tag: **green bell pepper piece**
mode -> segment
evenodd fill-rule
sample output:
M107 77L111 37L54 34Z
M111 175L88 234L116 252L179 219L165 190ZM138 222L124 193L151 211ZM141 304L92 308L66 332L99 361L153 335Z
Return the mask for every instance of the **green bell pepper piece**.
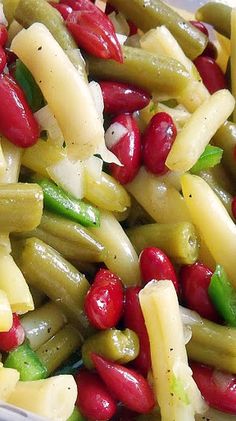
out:
M207 145L204 151L198 160L195 164L191 169L190 172L193 174L197 174L201 171L206 170L215 166L220 163L223 153L223 149L211 145Z
M47 368L43 365L41 361L35 352L31 348L28 343L24 343L24 344L20 346L14 350L9 353L7 358L4 364L4 367L16 369L20 374L20 381L31 381L43 379L47 377Z
M236 327L236 290L232 286L225 271L223 267L218 264L214 273L212 276L208 291L210 297L217 310L229 326Z
M48 179L41 179L35 178L34 181L40 185L43 191L44 197L44 205L46 209L71 220L79 223L84 226L89 227L96 227L100 225L100 215L98 209L80 200L74 198L54 183Z
M35 79L25 65L18 59L17 61L16 59L16 66L14 75L16 80L24 92L27 102L34 113L44 106L44 99L41 91L36 83Z

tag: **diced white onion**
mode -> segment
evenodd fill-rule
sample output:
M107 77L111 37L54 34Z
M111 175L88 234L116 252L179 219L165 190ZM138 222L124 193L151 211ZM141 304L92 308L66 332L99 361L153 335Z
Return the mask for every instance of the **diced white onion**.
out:
M117 38L120 44L120 45L124 45L124 44L126 41L127 40L127 36L122 34L116 33Z
M188 344L192 337L192 331L190 326L188 325L183 325L184 339L185 345Z
M0 24L5 25L3 26L8 26L8 23L5 16L3 9L3 5L4 4L0 3Z
M222 390L226 391L227 389L230 385L235 379L235 375L229 373L225 373L217 370L214 370L213 375L213 380L215 384L219 386Z
M102 92L100 85L96 82L95 81L91 81L89 84L90 93L91 93L94 103L96 109L100 119L102 119L101 120L103 124L103 116L104 104Z
M99 158L95 156L91 156L88 160L84 161L85 171L85 173L90 175L92 179L98 180L101 178L103 163L102 159Z
M34 114L34 115L40 126L42 130L46 130L47 131L50 138L51 139L56 141L62 145L63 143L63 136L55 117L51 111L48 105L46 105L35 113Z
M188 325L190 326L196 324L198 324L202 322L202 320L200 316L197 312L190 310L184 307L180 306L180 310L182 321L184 325Z
M112 22L114 26L115 30L116 33L128 36L130 32L130 28L123 14L121 13L119 13L113 12L109 14L109 17Z
M105 12L107 0L95 0L95 4L101 11Z
M82 161L72 162L66 157L62 160L51 166L46 168L49 175L54 182L61 187L67 192L77 199L83 198L84 194L84 165Z
M133 35L132 35L127 38L125 45L135 48L141 48L140 39L141 38L139 34L138 33Z
M121 124L117 122L111 124L109 128L107 130L105 134L105 142L108 149L112 149L120 140L121 138L125 136L128 132L127 128L125 127Z

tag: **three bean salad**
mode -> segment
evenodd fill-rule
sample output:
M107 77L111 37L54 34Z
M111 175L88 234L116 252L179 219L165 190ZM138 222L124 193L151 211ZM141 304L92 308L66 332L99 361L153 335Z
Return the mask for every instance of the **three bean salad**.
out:
M12 405L51 421L232 421L236 419L236 51L236 8L220 2L208 1L193 14L159 0L0 0L0 419L2 403Z

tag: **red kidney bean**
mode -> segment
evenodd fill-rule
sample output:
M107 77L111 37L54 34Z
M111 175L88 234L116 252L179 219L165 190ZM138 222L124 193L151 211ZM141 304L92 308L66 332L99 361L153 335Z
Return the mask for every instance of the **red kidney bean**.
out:
M8 37L8 32L6 26L5 26L1 24L0 25L0 44L3 48L4 47L7 41Z
M105 13L104 13L89 0L78 0L71 6L74 11L67 17L66 22L67 27L72 34L79 46L83 48L92 55L105 59L112 59L122 63L123 61L123 57L121 47L117 38L114 27L112 23ZM68 0L64 3L71 5L71 4Z
M226 80L224 74L221 69L215 61L215 60L210 57L204 56L198 56L194 61L194 63L201 77L204 84L211 94L221 89L227 88L227 85Z
M113 327L117 324L122 314L123 310L123 289L121 281L119 277L115 275L107 269L100 269L97 273L95 277L94 281L89 290L86 297L85 302L85 311L89 320L93 326L99 329L105 329Z
M228 374L221 372L216 372L216 370L210 367L202 365L198 363L191 363L191 368L193 372L193 377L202 395L211 407L213 407L221 411L236 415L236 376L232 374L232 377ZM220 378L222 375L222 383L221 385ZM216 374L218 378L216 380Z
M108 15L115 11L116 12L118 11L112 6L108 3L106 3L106 10L105 11L107 15Z
M136 367L137 367L142 374L146 377L151 365L150 346L149 339L142 312L139 300L139 293L141 289L140 287L132 287L126 289L125 295L124 312L124 323L125 327L135 331L139 338L140 347L140 351L138 356L132 363Z
M99 9L90 1L92 0L60 0L59 3L61 4L65 4L71 7L73 11L79 11L83 10L90 11L95 11L95 14Z
M9 352L23 343L25 338L25 334L24 330L22 326L18 315L14 313L13 316L13 324L11 328L8 332L1 332L0 335L0 351Z
M214 59L218 58L217 57L217 50L214 45L211 41L208 41L208 43L203 53L202 52L202 56L208 56ZM209 38L209 33L207 27L200 21L190 21L191 24L198 29Z
M141 109L148 105L150 101L150 95L145 91L139 88L123 83L119 82L105 81L100 81L99 83L102 91L104 103L104 111L111 114L131 113Z
M60 13L64 20L66 20L70 13L72 13L73 9L69 6L65 4L61 3L62 4L53 2L50 1L51 6L58 10L59 14Z
M6 65L7 61L6 55L4 50L0 45L0 73L2 73Z
M188 308L189 308L197 312L203 317L213 321L219 321L219 317L213 305L210 300L208 293L208 288L211 280L212 272L208 267L201 263L197 262L191 265L187 265L182 267L180 272L179 277L181 284L183 294L183 298Z
M113 362L109 361L92 352L91 357L96 368L99 374L113 395L124 404L128 408L138 413L147 413L151 411L155 404L153 392L146 379L141 375L133 370Z
M112 123L118 123L125 127L128 131L116 144L112 146L110 150L115 154L120 161L123 166L119 166L115 164L110 164L109 169L112 176L122 184L126 184L132 181L136 175L141 165L141 140L139 128L136 121L132 115L126 114L121 114L113 119Z
M234 197L232 201L232 204L231 205L233 217L236 219L236 197Z
M128 20L127 22L129 26L130 30L129 36L135 35L137 33L138 29L138 28L132 21Z
M153 247L149 247L144 249L141 253L139 257L140 268L142 277L142 281L146 284L153 279L160 280L170 280L172 281L177 292L178 292L179 288L178 281L174 268L170 260L165 253L161 250L157 248Z
M164 112L162 112L154 115L148 125L143 135L143 160L146 167L149 171L155 174L160 175L166 173L168 169L165 164L166 159L173 143L176 137L177 133L176 127L170 115Z
M209 33L207 27L200 21L190 20L190 23L205 35L208 37L209 37Z
M40 132L38 124L29 106L26 101L24 94L20 87L16 83L12 76L0 74L0 95L1 99L0 104L0 132L14 144L23 148L31 146L35 143L39 137Z
M82 415L92 421L96 421L99 420L103 421L110 420L116 412L116 405L115 401L109 392L106 386L102 381L97 374L85 370L81 370L75 377L78 389L78 395L76 403Z

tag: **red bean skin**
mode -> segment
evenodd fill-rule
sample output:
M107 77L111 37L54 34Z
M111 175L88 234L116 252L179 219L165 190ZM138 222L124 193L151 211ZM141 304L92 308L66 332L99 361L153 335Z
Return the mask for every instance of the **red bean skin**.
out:
M148 170L154 174L159 175L165 174L168 170L165 164L166 159L168 155L172 145L176 137L177 133L176 127L171 117L166 112L162 112L154 115L148 125L143 135L142 144L143 142L143 160L145 165Z
M102 91L104 103L104 112L112 114L131 113L141 109L148 105L150 101L150 95L145 91L139 88L123 83L119 82L107 81L100 81L99 83Z
M25 333L20 321L19 317L15 312L13 315L13 324L11 328L8 332L1 332L0 335L0 351L9 352L21 345L24 341L25 337Z
M0 95L1 99L0 104L0 133L7 137L9 141L18 146L25 148L33 145L38 140L40 132L38 124L30 108L20 87L19 87L11 76L0 74Z
M136 121L132 115L126 114L121 114L113 119L112 123L118 122L125 127L129 131L110 149L117 157L124 166L119 166L115 164L109 164L109 170L112 176L123 185L128 183L132 181L140 168L141 164L141 140L140 131Z
M123 303L124 297L122 283L119 277L115 275L107 269L100 269L96 275L94 281L87 294L85 301L85 311L91 324L98 329L106 329L115 327L121 317L123 310Z
M231 205L233 217L236 219L236 197L234 197L232 201L232 204Z
M75 377L78 389L78 395L76 405L83 415L90 420L93 421L101 420L102 421L110 420L114 415L116 411L116 402L110 394L106 386L102 381L97 374L90 372L86 370L81 370Z
M8 32L6 26L5 26L1 24L0 25L0 44L3 48L4 47L7 41L8 37Z
M59 3L50 2L51 6L55 8L60 13L64 20L66 20L69 15L72 11L73 9L69 6L65 4Z
M151 411L155 404L153 392L146 379L141 375L133 370L118 364L109 361L92 352L91 357L98 372L102 379L109 389L111 393L129 409L139 413L147 413Z
M172 280L177 293L179 290L178 280L176 275L175 270L170 260L166 254L161 250L157 248L153 247L149 247L144 249L141 253L139 257L139 261L142 278L144 285L150 281L154 279L159 280Z
M141 289L140 287L131 287L126 289L125 295L124 312L124 323L125 327L135 331L139 338L140 347L139 356L131 363L146 377L151 366L150 346L149 339L142 312L139 300L139 293Z
M214 375L215 369L207 366L202 365L198 363L191 363L191 368L193 372L193 377L202 395L211 407L215 408L220 411L225 412L236 415L236 376L232 374L232 381L229 380L229 385L225 386L224 384L220 385L219 382L214 380Z
M6 55L4 50L0 45L0 73L2 73L6 65L7 61Z
M214 45L211 41L208 41L208 43L204 51L201 55L202 56L208 56L214 59L218 58L217 57L217 50ZM191 24L198 29L209 38L209 33L207 27L200 21L190 21Z
M219 321L219 317L213 305L210 300L208 293L208 288L211 280L212 272L209 268L200 262L197 262L191 265L187 265L182 267L179 275L180 282L182 288L183 298L188 308L197 312L203 317L210 320L218 322Z
M221 69L215 61L215 60L210 57L204 56L198 56L194 61L194 63L201 77L204 84L211 94L221 89L223 89L227 88L227 85L226 80L224 74Z
M209 33L207 27L200 21L198 21L190 20L190 23L199 30L205 35L208 37L209 37Z
M63 2L73 8L73 12L69 14L66 20L66 26L73 36L78 45L94 56L106 59L112 59L122 63L123 61L123 57L121 47L116 35L114 27L112 23L105 13L102 12L98 7L88 0L78 0L74 2L66 0L68 1Z

